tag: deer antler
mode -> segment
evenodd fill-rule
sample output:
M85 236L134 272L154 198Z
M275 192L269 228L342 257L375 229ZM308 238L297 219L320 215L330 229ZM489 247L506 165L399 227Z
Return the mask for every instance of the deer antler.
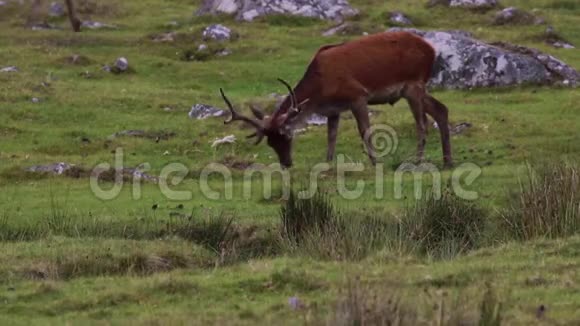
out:
M297 109L296 103L297 105L296 97L294 91L290 85L286 81L281 78L276 79L288 88L286 89L288 89L291 102L291 108L293 109Z
M290 84L281 78L278 78L278 81L285 85L288 90L291 102L291 106L290 111L287 116L286 121L292 121L301 111L300 106L304 104L310 100L308 99L307 99L299 103L297 99L294 91Z
M256 132L248 136L247 138L258 137L256 144L260 143L264 137L263 130L263 125L258 120L250 118L239 113L235 109L225 94L222 88L220 88L220 92L223 99L227 105L229 110L231 113L231 117L227 120L224 121L224 124L228 124L234 121L242 121L247 123L255 128Z

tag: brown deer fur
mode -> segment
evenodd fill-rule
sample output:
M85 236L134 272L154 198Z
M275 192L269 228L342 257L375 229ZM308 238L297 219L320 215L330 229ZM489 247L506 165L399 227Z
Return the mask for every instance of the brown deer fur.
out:
M350 109L357 121L358 128L371 162L375 163L376 159L370 136L370 124L367 105L395 103L403 97L407 100L415 119L418 138L417 155L419 160L423 159L426 129L426 113L433 117L440 129L444 162L446 166L452 165L452 159L448 123L448 111L445 106L427 93L426 84L430 77L436 54L432 46L420 37L407 32L391 32L371 35L341 44L324 46L315 54L303 77L278 108L271 116L260 119L260 114L255 114L258 118L251 124L256 127L259 140L264 136L268 138L268 144L277 152L281 165L292 166L291 156L292 128L297 122L313 113L328 116L328 143L327 160L333 160L340 113Z

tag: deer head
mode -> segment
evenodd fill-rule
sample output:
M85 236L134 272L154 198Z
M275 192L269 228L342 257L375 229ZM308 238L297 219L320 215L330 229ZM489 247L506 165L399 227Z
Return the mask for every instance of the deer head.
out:
M292 88L285 80L278 79L281 83L285 85L289 92L289 97L291 104L290 109L285 112L277 112L270 116L265 115L262 111L255 107L251 107L254 118L245 116L236 111L232 104L226 96L223 90L220 87L220 92L231 113L231 117L223 123L228 124L234 121L242 121L255 128L255 132L246 137L249 138L257 138L255 145L258 145L266 136L268 145L275 151L282 166L288 168L292 166L292 144L293 136L292 123L300 112L299 106Z

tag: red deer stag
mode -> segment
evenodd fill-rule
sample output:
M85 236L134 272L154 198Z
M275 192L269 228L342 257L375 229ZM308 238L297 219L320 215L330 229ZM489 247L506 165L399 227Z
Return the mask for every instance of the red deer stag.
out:
M238 113L220 88L221 95L231 111L231 118L224 123L240 120L256 128L256 132L248 137L257 137L256 145L265 137L278 156L280 164L285 167L292 167L292 128L297 122L313 113L328 117L327 150L327 160L331 161L334 157L338 126L341 112L350 109L355 118L368 155L372 163L376 164L376 157L370 135L371 130L367 105L386 104L394 104L402 98L407 99L415 120L418 138L417 157L419 161L423 160L426 134L427 113L436 121L440 132L445 167L453 166L448 123L448 108L426 92L426 84L430 78L436 54L432 46L420 37L408 32L390 32L366 36L346 43L324 46L318 50L308 67L305 74L293 90L285 81L279 79L289 90L289 94L275 112L270 116L266 116L256 108L252 108L255 118L244 116Z

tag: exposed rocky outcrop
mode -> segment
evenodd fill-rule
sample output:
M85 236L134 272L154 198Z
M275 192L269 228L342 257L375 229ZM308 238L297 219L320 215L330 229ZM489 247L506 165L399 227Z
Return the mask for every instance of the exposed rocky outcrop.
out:
M124 167L118 170L114 168L107 169L97 168L91 170L66 162L60 162L58 163L42 165L37 165L27 168L26 171L43 175L51 175L64 176L74 178L83 178L94 177L101 181L113 182L125 180L141 180L156 183L158 182L158 177L149 174L142 170L141 167L131 168Z
M357 10L350 6L347 0L205 0L202 6L197 13L200 14L225 14L236 15L236 18L240 20L251 21L258 17L267 15L282 14L301 16L321 19L338 20L358 14Z
M201 104L195 104L191 109L189 113L189 117L193 119L202 120L211 117L220 117L226 115L225 111L214 107L209 105Z
M219 24L216 24L208 26L203 30L202 35L205 40L226 41L231 39L232 37L232 30L227 27L223 25Z
M433 6L440 5L452 7L459 7L471 9L491 9L496 7L500 4L498 0L428 0L428 6Z
M490 44L473 38L469 33L462 31L424 31L413 29L393 28L388 31L404 30L409 31L421 36L434 46L437 52L437 56L430 85L435 87L454 88L454 89L480 87L516 85L523 84L552 84L575 85L580 81L580 75L576 70L558 59L534 49L509 45L504 43Z
M523 25L542 24L546 21L543 19L523 10L513 7L509 7L497 12L494 17L492 23L494 25Z

